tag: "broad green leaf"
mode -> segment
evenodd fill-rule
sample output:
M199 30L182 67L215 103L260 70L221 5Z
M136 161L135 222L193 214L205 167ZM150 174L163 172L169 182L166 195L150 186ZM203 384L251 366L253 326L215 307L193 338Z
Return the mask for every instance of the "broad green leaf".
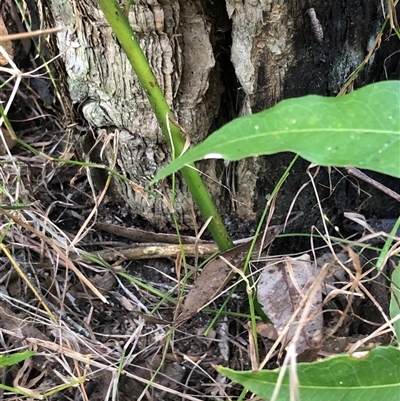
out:
M8 355L0 355L0 368L7 366L15 365L16 364L36 354L34 351L25 351L23 352L15 353Z
M393 347L380 347L373 350L360 359L349 355L341 355L312 363L301 363L297 365L297 373L299 381L299 392L301 401L374 401L378 400L395 401L400 400L400 350ZM252 392L266 400L270 399L275 387L279 373L279 369L271 371L247 372L239 372L226 368L218 367L218 371L234 381L239 383ZM290 401L290 386L289 375L286 371L277 401Z
M351 166L373 170L400 178L400 81L387 81L372 84L339 98L330 98L312 95L283 101L266 111L236 119L215 132L200 144L173 161L156 176L154 182L180 169L185 165L204 158L221 158L229 160L237 160L247 157L289 151L300 154L304 158L317 164L342 167Z

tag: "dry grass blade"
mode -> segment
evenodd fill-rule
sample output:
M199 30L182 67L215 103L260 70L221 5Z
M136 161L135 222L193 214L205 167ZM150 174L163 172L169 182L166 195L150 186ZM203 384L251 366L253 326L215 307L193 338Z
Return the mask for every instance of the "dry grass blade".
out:
M49 308L44 300L37 291L28 278L22 270L16 261L5 246L3 245L5 244L0 243L0 248L9 259L15 269L28 286L31 290L35 296L43 306L46 311L54 322L58 325L58 321L54 315Z
M12 34L4 35L5 34L0 35L0 42L5 42L9 41L25 39L33 37L42 36L59 32L64 30L64 28L58 27L54 28L50 28L42 30L38 30L29 32Z
M48 244L65 263L77 276L81 281L84 284L100 299L105 303L108 303L107 299L101 294L98 290L81 272L74 264L64 251L52 240L36 229L18 217L0 207L0 212L7 216L9 219L15 221L19 225L35 235L42 240Z

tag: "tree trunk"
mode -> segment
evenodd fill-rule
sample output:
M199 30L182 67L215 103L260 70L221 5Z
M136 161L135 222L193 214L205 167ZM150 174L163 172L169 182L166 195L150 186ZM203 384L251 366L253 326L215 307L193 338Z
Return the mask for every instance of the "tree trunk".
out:
M346 79L365 58L385 19L380 0L363 0L326 2L318 0L310 4L308 0L226 0L226 4L221 0L139 0L129 10L129 20L179 123L190 135L192 144L201 141L214 129L236 116L256 112L272 106L282 99L310 94L336 95ZM132 214L143 218L161 230L171 223L170 208L162 199L149 196L145 199L135 185L145 187L158 170L168 162L170 153L146 98L125 56L95 1L77 2L48 0L50 24L67 27L67 31L58 33L57 44L65 65L71 101L88 122L81 132L86 137L77 137L86 155L96 162L112 163L114 144L117 150L117 168L136 185L127 184L118 179L113 180L112 194L130 208ZM254 220L263 209L266 197L271 193L293 155L280 154L267 157L251 158L233 163L210 161L200 163L214 200L223 215L235 214L245 220ZM333 172L329 181L327 169L321 169L316 178L320 199L329 198L324 204L328 213L335 214L347 209L358 208L364 198L339 172ZM309 163L300 159L293 168L281 192L274 214L282 222L295 194L308 179L306 172ZM193 227L196 223L193 217L193 206L184 183L177 181L175 210L182 227ZM300 192L294 210L309 211L298 226L314 224L318 216L317 201L311 185ZM356 80L356 87L384 78L382 71L383 60L392 42L386 42L374 61L367 66ZM389 74L399 74L396 64L399 55L393 55ZM359 210L373 210L373 204L368 201ZM384 198L389 210L396 205ZM159 186L160 193L166 196L164 187ZM340 190L331 191L337 183ZM315 13L306 11L312 6Z

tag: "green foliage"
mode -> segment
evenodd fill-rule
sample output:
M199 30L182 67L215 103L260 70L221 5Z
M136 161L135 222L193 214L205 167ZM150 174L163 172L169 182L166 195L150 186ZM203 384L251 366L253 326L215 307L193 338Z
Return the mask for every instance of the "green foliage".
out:
M397 340L400 344L400 277L400 262L392 273L391 280L391 295L389 311L390 313L390 318L392 319L399 318L393 322L393 326L396 334ZM392 244L394 240L390 237L388 237L385 244L381 254L377 262L378 269L380 269L384 262L386 258ZM399 216L390 234L393 236L396 236L400 229L400 218Z
M15 353L8 355L0 355L0 368L6 367L7 366L11 366L23 361L36 354L35 353L34 351L26 351L24 352Z
M274 107L260 113L239 118L225 125L200 144L175 160L155 177L154 182L197 160L208 158L223 158L229 160L236 160L251 156L270 154L286 151L295 152L311 162L322 165L331 165L340 167L353 166L373 170L400 178L400 81L387 81L372 84L342 97L330 98L312 95L294 99L284 100Z
M391 279L391 290L390 311L390 316L392 319L398 317L400 314L400 262L397 267L393 271ZM397 339L400 343L400 318L393 323L396 334Z
M400 389L400 350L393 347L380 347L373 350L364 357L358 358L348 355L340 355L317 362L311 363L301 363L297 365L297 372L299 383L299 391L300 399L306 401L373 401L377 400L394 401L399 399ZM270 399L275 388L280 370L252 372L239 372L218 366L218 371L234 381L239 383L249 390L266 400ZM290 400L290 380L288 371L286 370L277 400L277 401Z
M36 354L36 352L32 351L26 351L22 352L19 352L8 355L0 355L0 368L2 368L20 363ZM43 399L41 396L37 397L37 394L29 390L25 391L23 389L11 387L4 384L0 384L0 389L8 391L12 393L17 394L23 395L27 397Z

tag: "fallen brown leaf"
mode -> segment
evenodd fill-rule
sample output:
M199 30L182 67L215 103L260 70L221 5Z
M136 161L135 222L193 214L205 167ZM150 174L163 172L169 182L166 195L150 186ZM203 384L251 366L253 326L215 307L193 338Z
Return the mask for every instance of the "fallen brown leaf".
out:
M193 286L189 292L184 303L182 312L176 319L177 323L180 323L194 315L199 311L212 299L218 295L234 275L234 271L226 261L240 269L242 268L252 243L252 241L249 241L233 248L218 255L206 264L201 273L197 278ZM257 254L262 249L269 245L278 234L283 231L283 225L269 227L264 235L260 235L256 242L253 252L253 254Z
M291 321L294 314L297 316L292 323L287 332L285 344L289 342L295 334L300 314L304 309L304 305L300 312L297 309L301 304L307 292L316 280L317 273L314 271L308 253L295 258L287 257L278 262L268 263L261 273L257 288L257 298L264 312L272 322L279 335L281 335L286 328L287 324ZM322 311L322 291L319 289L313 299L313 303L311 309L308 313L309 320L303 327L296 343L296 349L299 353L303 352L312 346L318 345L322 339L323 320Z
M16 142L16 141L10 133L5 127L1 127L0 130L0 135L2 135L4 139L5 145L0 137L0 155L1 155L5 154L6 148L7 146L10 150L11 149L15 146Z
M12 44L12 42L8 40L3 40L5 41L0 41L0 44L3 48L10 58L12 61L14 54ZM5 37L8 33L5 23L2 16L0 14L0 35ZM0 65L4 65L3 66L8 64L8 60L2 55L0 53Z

